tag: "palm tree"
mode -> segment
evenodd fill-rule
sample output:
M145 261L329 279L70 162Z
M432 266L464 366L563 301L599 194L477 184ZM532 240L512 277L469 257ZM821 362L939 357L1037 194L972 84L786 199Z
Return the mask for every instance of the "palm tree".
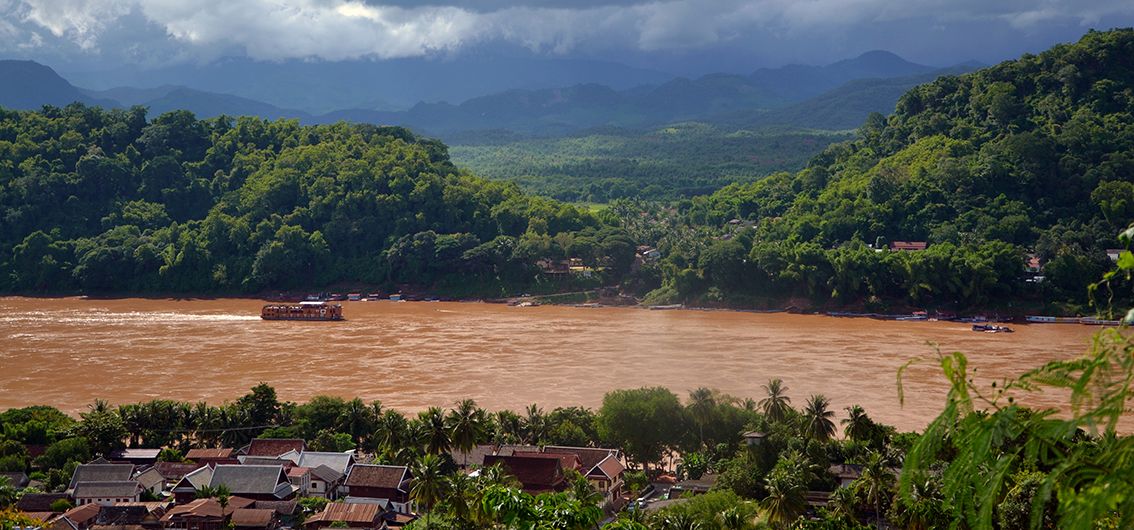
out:
M452 445L458 450L462 452L462 466L467 468L467 460L468 454L484 436L485 426L487 422L483 409L478 408L474 400L466 399L458 403L457 408L451 411L447 419L451 434Z
M451 441L448 429L445 423L443 410L438 407L431 407L419 414L419 432L425 451L430 454L439 455L450 450Z
M494 443L498 444L513 443L517 443L521 440L523 428L522 427L522 420L519 415L512 411L506 409L495 412L495 423L498 431L494 434Z
M361 399L357 397L346 403L345 408L337 419L336 423L339 431L350 434L356 446L361 444L363 435L373 429L371 410Z
M587 477L574 471L574 477L571 481L570 490L572 496L581 504L585 506L595 506L600 505L604 499L604 495L593 487Z
M761 507L764 511L765 517L770 526L780 529L787 528L803 514L807 506L807 502L803 495L804 487L796 480L791 477L781 474L773 473L766 481L767 497L761 501Z
M833 437L836 431L833 419L835 413L829 409L830 401L821 394L813 394L808 400L803 412L805 433L808 438L826 441Z
M863 467L861 476L856 480L856 485L864 496L866 501L874 507L877 526L881 527L882 509L882 502L893 497L895 478L894 473L890 470L887 459L881 452L872 452L868 458L866 463Z
M719 516L721 528L725 530L745 530L751 527L750 521L750 517L736 506L735 506L720 513Z
M526 411L527 415L523 419L522 424L524 436L523 441L533 445L539 445L545 436L547 428L547 419L543 411L538 405L533 403L527 407Z
M449 511L460 525L470 527L477 526L477 518L476 507L479 503L478 488L477 480L464 473L455 473L445 478L445 487L446 491L445 500Z
M864 409L859 404L845 409L848 413L848 417L840 422L844 427L844 435L849 439L859 441L867 440L870 436L873 425L873 421L868 417Z
M444 496L445 482L441 467L441 459L435 454L427 454L418 459L412 469L412 477L409 494L414 501L425 508L425 528L429 527L430 509Z
M712 414L716 406L716 401L712 390L705 387L700 387L690 392L687 408L699 429L699 437L701 446L705 446L704 433L704 427L711 419Z
M785 420L790 409L790 397L786 396L787 387L783 385L782 379L777 378L769 381L769 383L763 386L767 397L759 401L759 406L768 420L774 422L779 422Z
M662 521L661 527L666 530L699 530L701 527L700 523L691 515L687 512L682 511L670 514L664 517Z
M855 511L858 501L855 488L847 487L839 487L832 493L826 509L838 519L842 521L857 522Z

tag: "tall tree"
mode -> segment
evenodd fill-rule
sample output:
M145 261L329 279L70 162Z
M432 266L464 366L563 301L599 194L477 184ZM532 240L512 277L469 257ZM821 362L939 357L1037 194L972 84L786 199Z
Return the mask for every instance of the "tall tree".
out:
M835 413L829 409L830 401L821 394L813 394L808 400L803 411L804 430L807 438L823 441L828 440L834 436L836 429L833 419Z
M432 509L436 504L446 493L445 487L446 483L441 468L441 459L435 454L430 453L422 456L412 468L412 476L409 493L414 502L424 507L425 511L425 527L429 529L429 520Z
M782 379L777 378L771 380L763 386L767 397L759 401L759 406L768 420L775 422L780 422L786 419L790 408L791 399L786 394L788 389L783 383Z

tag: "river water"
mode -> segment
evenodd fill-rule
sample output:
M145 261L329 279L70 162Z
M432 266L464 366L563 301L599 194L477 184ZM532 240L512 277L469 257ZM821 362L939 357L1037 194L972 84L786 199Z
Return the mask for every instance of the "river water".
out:
M490 409L521 408L534 402L547 409L568 405L599 406L605 391L661 384L684 398L693 387L706 386L740 397L762 398L762 385L775 376L784 380L795 405L801 406L811 392L826 394L841 417L845 406L861 404L873 418L906 429L920 429L941 409L946 386L933 360L935 349L965 352L983 381L1014 376L1048 361L1083 354L1097 328L1078 325L1014 325L1014 334L975 333L967 324L943 322L901 322L802 315L543 306L527 308L477 303L401 302L344 302L345 322L268 322L258 318L261 301L234 299L213 300L36 298L0 298L0 409L43 403L77 413L98 397L114 404L161 398L218 403L238 397L260 381L274 385L282 399L301 401L319 393L381 401L387 406L411 412L433 405L447 407L467 397ZM923 357L905 376L906 405L899 405L896 374L904 362ZM1056 407L1066 400L1053 395L1037 395L1029 403Z

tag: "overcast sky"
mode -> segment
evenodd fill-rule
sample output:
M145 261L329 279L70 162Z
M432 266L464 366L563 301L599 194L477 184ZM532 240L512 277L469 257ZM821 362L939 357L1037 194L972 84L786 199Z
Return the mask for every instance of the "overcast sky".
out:
M551 57L601 58L666 70L745 70L794 62L822 64L874 49L887 49L914 61L943 66L971 59L989 63L1075 39L1087 30L1134 25L1134 0L1123 0L563 0L0 0L0 56L38 59L47 63L109 67L123 64L162 65L177 61L206 62L223 56L248 56L261 60L444 57L470 50L502 49L523 50Z

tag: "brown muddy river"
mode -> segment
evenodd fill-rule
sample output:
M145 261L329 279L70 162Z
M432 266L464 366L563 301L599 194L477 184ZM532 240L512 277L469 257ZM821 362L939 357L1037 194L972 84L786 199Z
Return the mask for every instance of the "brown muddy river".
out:
M945 388L940 371L929 361L914 366L906 376L906 406L898 404L896 374L900 366L914 357L933 357L935 344L944 351L965 351L982 378L1010 377L1048 361L1081 355L1097 328L1078 325L1012 325L1016 334L975 333L966 324L942 322L899 322L781 314L558 307L521 308L479 303L379 302L344 302L345 322L269 322L260 320L258 300L113 300L0 298L0 408L47 403L75 413L98 397L116 403L162 398L219 403L240 396L259 381L274 385L283 399L301 401L318 394L357 396L409 412L470 397L489 409L521 408L535 401L546 409L569 405L599 406L604 393L613 389L662 384L684 397L693 387L709 386L739 397L762 398L761 386L771 377L783 378L797 407L813 392L826 394L842 418L844 407L860 403L873 418L907 429L921 428L941 409ZM1030 403L1054 407L1065 401L1048 394L1031 398Z

